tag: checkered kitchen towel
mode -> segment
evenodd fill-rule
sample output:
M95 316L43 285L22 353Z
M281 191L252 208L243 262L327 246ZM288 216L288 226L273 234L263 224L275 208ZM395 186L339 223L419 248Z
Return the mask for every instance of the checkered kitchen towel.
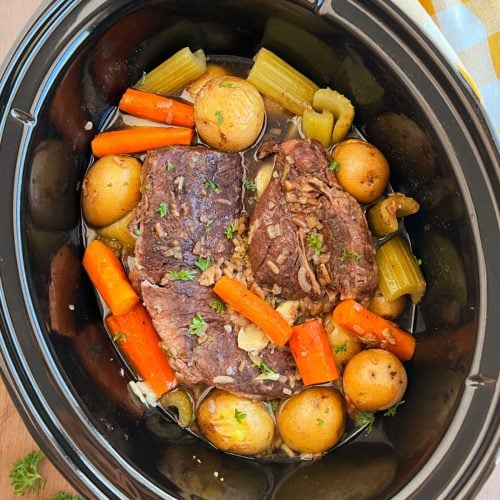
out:
M391 0L410 16L458 69L482 101L499 139L500 137L500 0Z

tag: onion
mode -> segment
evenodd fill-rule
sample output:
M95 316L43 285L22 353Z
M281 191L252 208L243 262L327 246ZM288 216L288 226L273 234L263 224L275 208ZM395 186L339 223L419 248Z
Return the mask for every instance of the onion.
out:
M307 277L307 273L306 269L302 266L301 266L298 272L297 279L298 279L298 283L300 287L305 293L309 293L311 291L312 287L312 286Z

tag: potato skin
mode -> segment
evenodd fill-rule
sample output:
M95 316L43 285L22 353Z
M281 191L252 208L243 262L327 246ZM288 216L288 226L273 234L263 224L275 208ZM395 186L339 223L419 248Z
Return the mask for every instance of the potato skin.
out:
M346 397L358 410L372 412L388 409L401 401L407 386L407 375L404 367L397 357L391 353L382 349L368 349L357 354L348 362L343 375L343 389Z
M255 401L217 389L210 392L200 405L197 414L197 422L203 435L218 448L223 451L233 452L244 455L255 455L263 453L271 448L274 441L275 427L274 420L262 402Z
M393 321L403 314L406 306L406 295L403 295L392 301L387 301L378 289L376 293L371 300L369 304L368 309L374 313L386 319Z
M341 395L332 387L319 386L309 388L290 398L283 403L278 411L277 424L282 439L293 451L316 454L325 452L339 441L344 432L345 424L345 404Z
M254 143L262 130L265 114L264 102L260 94L251 84L240 78L231 76L212 78L204 85L198 93L194 105L194 117L197 130L202 139L210 146L219 150L232 151L240 151L246 149Z
M340 168L336 172L337 179L344 190L350 194L360 203L371 203L381 196L386 188L389 181L390 170L388 162L381 152L373 145L358 139L350 139L340 143L333 151L331 159L340 164Z
M328 313L324 319L324 325L328 340L332 350L334 358L339 369L342 371L347 363L354 355L361 351L363 347L358 338L347 331L339 327L333 320L332 313Z
M83 214L88 224L97 227L102 227L113 223L131 211L136 205L140 199L140 185L141 163L136 159L132 157L113 155L109 155L100 159L93 164L86 174L82 186L82 206Z

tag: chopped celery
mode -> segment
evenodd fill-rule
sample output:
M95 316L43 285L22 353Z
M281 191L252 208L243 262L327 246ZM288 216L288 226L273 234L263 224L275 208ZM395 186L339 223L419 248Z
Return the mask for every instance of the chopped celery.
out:
M160 400L160 405L165 409L176 408L178 415L177 422L182 427L186 427L193 422L194 418L193 402L189 394L185 391L181 389L176 389L163 395Z
M396 236L383 244L377 251L376 259L379 270L379 279L378 286L383 295L388 301L392 301L405 294L410 294L413 303L419 303L426 290L426 283L416 259L412 253L409 244L406 239L400 236Z
M269 50L262 47L254 58L254 64L247 78L248 81L258 89L261 93L277 102L290 111L298 115L302 115L305 110L311 108L314 93L318 90L318 86L287 63Z
M325 89L320 89L314 94L313 101L313 108L316 110L325 110L329 111L333 114L335 121L335 125L333 129L331 142L335 144L343 140L349 131L351 127L354 117L354 108L350 101L343 95L331 89L327 88Z
M333 114L325 109L321 114L313 110L305 110L302 117L302 128L305 136L309 138L318 140L325 148L329 148L331 140L334 122Z
M383 200L377 203L368 210L367 217L368 222L371 232L376 236L381 237L397 231L398 227L398 222L397 217L402 217L416 213L419 209L419 204L414 200L400 193L393 193Z
M206 60L204 52L201 49L193 53L187 46L177 52L164 62L141 78L135 87L137 89L165 95L178 90L195 80L204 74L206 70Z

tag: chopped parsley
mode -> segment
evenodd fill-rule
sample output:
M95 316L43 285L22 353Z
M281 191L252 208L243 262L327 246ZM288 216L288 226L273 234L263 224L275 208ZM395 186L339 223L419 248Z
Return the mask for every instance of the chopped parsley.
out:
M388 416L393 417L395 416L399 407L405 403L404 399L393 406L388 409L384 414L384 416Z
M315 250L316 254L320 254L322 249L322 240L320 236L320 235L313 233L308 235L306 239L308 246Z
M176 271L170 271L170 277L172 280L181 281L192 281L195 277L197 272L193 270L189 270L183 269L182 270Z
M325 407L324 412L326 414L328 414L330 411L330 407L326 406L328 407Z
M244 186L246 191L247 191L251 193L255 193L256 191L256 185L254 180L246 180Z
M236 235L237 227L233 224L232 224L226 228L224 232L225 235L228 240L232 240L235 236Z
M211 265L211 258L209 257L205 257L207 258L201 258L195 261L194 260L194 265L200 269L202 271L204 271L208 269Z
M189 334L199 336L203 333L208 324L203 318L200 314L196 314L188 328L188 330Z
M348 342L347 340L341 343L337 344L336 343L333 347L334 353L337 354L346 353L347 351L348 346Z
M213 300L211 304L211 308L217 313L219 314L223 314L225 311L225 303L219 298L217 298Z
M226 81L225 82L221 82L219 85L220 88L239 88L239 85L235 83Z
M170 161L168 162L167 162L166 166L166 170L167 172L171 172L174 168L174 166Z
M238 423L241 424L242 422L247 416L245 413L241 412L236 408L235 409L234 416Z
M107 184L107 187L112 187L113 184L111 182Z
M324 420L320 418L316 418L316 421L318 426L322 426L324 424Z
M23 495L29 492L39 492L44 488L46 480L38 471L39 462L45 457L44 451L38 450L28 454L23 458L15 461L13 466L9 473L10 482L13 489L14 495Z
M278 410L280 404L279 400L274 400L269 402L268 402L271 408L274 412Z
M211 226L213 222L213 219L207 218L207 219L204 223L205 232L209 233L211 230Z
M156 211L159 213L160 217L165 217L169 212L169 208L167 203L165 202L161 202L158 207Z
M361 254L360 254L356 252L350 252L348 249L344 248L340 258L341 261L352 260L359 261L361 258Z
M272 367L267 364L263 359L259 357L249 353L249 357L253 364L261 371L260 375L255 378L258 380L277 380L280 378L280 374Z
M124 333L122 332L115 332L113 336L113 340L116 342L126 342L126 337Z
M59 491L50 498L50 500L84 500L82 496L78 495L73 495L69 493L61 491Z
M204 185L207 190L211 190L215 192L215 193L219 193L221 190L220 185L217 183L211 180L206 180L204 183Z
M140 235L141 237L141 233L140 229L136 228L135 230L134 228L134 234L139 237Z
M217 120L216 123L217 127L219 127L222 125L223 121L223 116L221 111L219 110L215 112L215 116Z
M294 121L295 121L293 117L289 117L291 118L287 118L286 123L294 123Z
M334 161L331 161L327 167L329 171L338 171L341 167L341 166L338 162Z
M150 184L146 184L143 186L143 190L145 191L149 191L151 189L151 185Z
M266 361L261 360L257 363L253 363L261 370L262 374L268 375L271 374L277 374L276 370L265 362Z
M366 425L366 432L369 433L373 431L373 426L375 421L375 417L373 413L360 411L355 415L354 422L356 427L362 427Z

